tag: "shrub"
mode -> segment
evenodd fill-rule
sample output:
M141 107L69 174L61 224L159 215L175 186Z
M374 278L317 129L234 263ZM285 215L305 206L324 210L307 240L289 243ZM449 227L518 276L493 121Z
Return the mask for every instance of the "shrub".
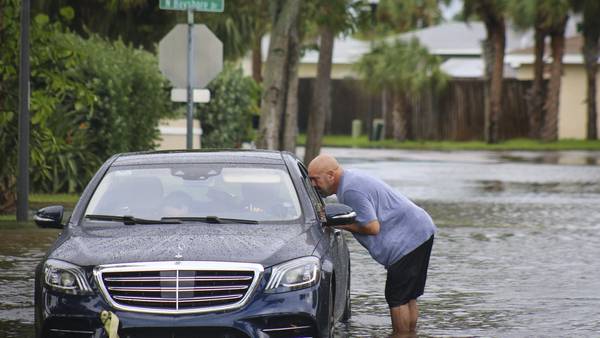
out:
M243 76L242 69L231 63L226 63L220 75L209 84L208 88L211 92L211 101L206 104L202 104L198 106L196 117L200 119L203 132L202 139L202 147L209 148L239 148L242 142L253 140L252 120L253 116L257 116L259 112L260 88L252 78Z
M119 41L111 42L95 36L85 39L64 30L58 23L49 23L47 16L39 15L32 21L31 34L31 105L30 174L33 192L80 192L104 159L117 152L153 149L158 136L158 121L162 118L173 116L172 104L169 99L169 85L159 71L156 57L150 53L127 46ZM2 49L0 56L0 159L0 211L11 209L14 205L15 181L17 165L18 89L18 74L19 0L0 0L0 45Z

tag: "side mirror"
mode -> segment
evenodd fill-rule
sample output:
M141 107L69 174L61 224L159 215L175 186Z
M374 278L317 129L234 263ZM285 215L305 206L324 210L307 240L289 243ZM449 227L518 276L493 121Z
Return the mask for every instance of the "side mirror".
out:
M34 216L34 220L37 225L42 228L54 228L61 229L63 228L62 221L64 210L64 206L55 205L57 206L49 206L38 210Z
M327 222L327 226L332 226L345 225L354 223L356 218L356 214L354 210L350 207L346 205L337 203L325 205L325 211Z

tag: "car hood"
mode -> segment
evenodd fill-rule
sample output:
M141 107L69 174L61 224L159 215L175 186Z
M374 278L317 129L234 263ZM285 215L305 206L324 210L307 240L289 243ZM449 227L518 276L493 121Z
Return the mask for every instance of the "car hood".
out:
M291 259L312 254L321 236L319 229L315 226L295 224L261 224L257 225L239 224L198 224L112 226L98 227L71 227L69 236L48 257L63 260L82 266L93 266L106 264L160 261L218 261L258 263L266 267Z

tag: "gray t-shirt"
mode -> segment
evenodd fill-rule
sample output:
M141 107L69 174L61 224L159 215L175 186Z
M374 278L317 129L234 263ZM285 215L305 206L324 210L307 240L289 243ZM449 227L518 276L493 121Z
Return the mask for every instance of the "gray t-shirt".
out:
M353 208L357 214L356 220L359 225L365 225L377 219L380 224L380 232L376 235L366 235L353 233L354 237L366 248L374 259L387 268L402 257L415 249L430 238L435 233L436 228L430 216L421 208L379 179L357 170L345 169L341 177L336 194L339 202L347 205Z

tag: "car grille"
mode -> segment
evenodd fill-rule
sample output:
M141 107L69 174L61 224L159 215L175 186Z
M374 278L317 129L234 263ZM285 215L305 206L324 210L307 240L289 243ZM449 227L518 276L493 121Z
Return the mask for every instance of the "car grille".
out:
M99 266L94 270L97 281L106 299L116 308L129 311L172 314L177 313L197 313L221 311L234 309L243 306L254 290L263 272L263 267L258 264L219 262L149 262L143 263L108 265Z

